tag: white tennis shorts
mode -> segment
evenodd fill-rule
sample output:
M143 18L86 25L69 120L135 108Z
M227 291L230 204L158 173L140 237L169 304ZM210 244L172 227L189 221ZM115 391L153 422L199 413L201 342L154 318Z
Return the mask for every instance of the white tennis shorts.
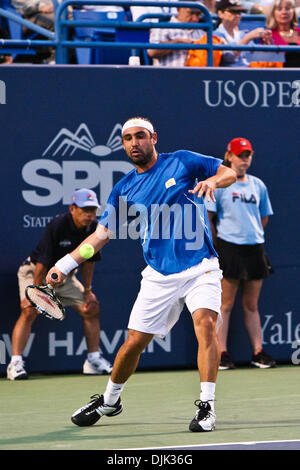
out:
M222 272L219 267L219 262L217 257L212 257L209 259L205 258L201 263L181 272L165 276L148 266L142 272L142 278L140 290L130 315L128 328L160 337L165 337L178 320L185 304L192 315L194 311L200 308L206 308L214 311L218 314L217 325L217 330L222 323L221 310L221 286Z

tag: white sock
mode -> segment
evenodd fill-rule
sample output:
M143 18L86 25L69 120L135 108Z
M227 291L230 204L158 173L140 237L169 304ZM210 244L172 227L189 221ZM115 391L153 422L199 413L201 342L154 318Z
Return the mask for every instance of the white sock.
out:
M100 355L99 351L95 351L97 352L88 353L88 360L89 362L93 362L94 360L99 358L100 356Z
M11 358L11 362L14 362L22 360L22 355L12 355Z
M201 382L201 387L200 400L203 401L209 401L212 411L214 411L214 407L215 393L216 384L211 382Z
M121 384L117 384L111 381L111 379L109 378L106 389L104 393L104 403L108 405L114 405L120 396L121 392L122 392L125 385L125 383Z

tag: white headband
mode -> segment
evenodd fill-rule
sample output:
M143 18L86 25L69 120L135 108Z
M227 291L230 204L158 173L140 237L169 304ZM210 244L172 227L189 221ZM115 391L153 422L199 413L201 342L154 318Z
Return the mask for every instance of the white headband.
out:
M125 123L122 128L122 136L126 130L133 127L140 127L144 128L148 130L153 134L154 133L154 129L151 123L150 122L143 119L142 119L136 118L138 119L131 119L125 122Z

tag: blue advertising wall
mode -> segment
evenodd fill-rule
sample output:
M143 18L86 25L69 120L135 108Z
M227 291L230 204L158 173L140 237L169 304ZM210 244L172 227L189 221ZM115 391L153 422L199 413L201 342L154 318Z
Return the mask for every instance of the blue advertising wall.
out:
M252 143L255 150L251 173L263 179L268 188L274 211L266 231L266 245L276 273L265 281L260 302L264 348L278 360L290 361L295 341L300 338L299 294L299 220L298 216L300 155L299 121L300 115L300 73L296 70L252 70L131 68L127 67L12 66L0 68L0 129L2 166L1 177L1 243L0 294L1 302L0 345L5 345L5 359L0 360L0 374L4 374L11 351L11 333L19 314L18 284L16 274L18 267L38 242L48 221L56 215L67 210L72 192L82 186L96 190L102 205L118 179L132 168L121 147L120 126L129 117L140 115L150 118L158 130L158 152L186 149L223 158L228 141L237 136L247 137ZM101 303L101 350L111 361L127 335L127 319L139 288L140 273L145 265L138 240L114 240L103 251L103 259L95 268L94 290ZM57 324L41 317L36 321L24 355L28 371L76 371L81 369L86 353L80 318L69 308L66 320ZM164 340L154 340L142 355L139 368L196 366L196 346L190 315L185 309L179 322ZM229 347L235 362L248 362L251 356L251 347L243 322L239 300L233 312L230 330Z

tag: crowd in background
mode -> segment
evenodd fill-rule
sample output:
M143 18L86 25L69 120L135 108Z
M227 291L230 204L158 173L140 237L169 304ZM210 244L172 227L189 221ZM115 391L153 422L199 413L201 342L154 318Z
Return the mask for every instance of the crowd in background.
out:
M300 30L298 26L298 15L300 15L300 0L204 0L200 2L208 9L212 16L214 25L214 43L236 45L300 45ZM218 60L214 61L214 65L223 66L253 67L257 66L270 67L300 67L300 54L294 51L277 54L265 52L257 54L252 52L242 51L225 50L218 54ZM52 0L2 0L12 8L25 19L54 32L54 22L55 8ZM131 21L136 21L143 15L148 14L165 15L164 22L168 21L180 23L200 23L205 20L198 7L189 8L132 6L125 9L126 18ZM180 28L153 28L150 32L150 42L162 44L186 44L198 42L206 43L206 31L199 29L185 29ZM147 51L147 64L172 67L191 65L206 65L200 57L200 62L192 60L189 55L192 51L185 49L152 49ZM45 48L39 51L34 56L18 54L12 55L2 55L1 62L5 64L20 62L55 64L55 50ZM85 10L105 11L111 13L123 10L120 6L106 5L108 6L90 5L83 8ZM245 15L263 15L263 20L258 28L255 21L247 21L246 29L243 17ZM1 37L8 40L11 35L5 19L2 17L1 32ZM32 37L33 31L23 26L22 34L24 39L30 37L34 39L40 38L36 34ZM78 63L75 52L69 49L69 63ZM162 17L147 18L147 22L153 22L162 21ZM69 38L77 37L75 33L70 27L69 32ZM69 18L72 19L73 10L69 8ZM199 55L207 52L198 50Z

